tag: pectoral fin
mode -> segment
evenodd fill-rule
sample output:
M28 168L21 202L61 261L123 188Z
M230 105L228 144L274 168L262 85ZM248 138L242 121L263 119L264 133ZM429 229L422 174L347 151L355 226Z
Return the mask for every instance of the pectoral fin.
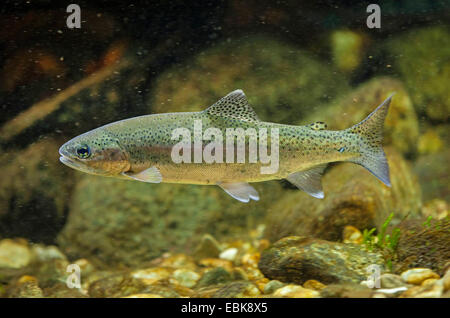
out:
M257 201L259 200L259 196L257 191L251 186L247 183L244 182L240 183L218 183L218 187L219 186L227 193L234 198L242 202L246 203L250 201L250 199Z
M324 198L324 194L322 188L321 181L321 177L323 172L327 165L323 164L324 165L319 165L311 169L305 171L301 171L290 174L286 179L300 189L306 192L312 196L318 198Z
M158 183L162 182L162 176L158 168L154 167L151 167L138 173L135 173L125 172L121 174L125 176L133 179L138 181L152 183Z

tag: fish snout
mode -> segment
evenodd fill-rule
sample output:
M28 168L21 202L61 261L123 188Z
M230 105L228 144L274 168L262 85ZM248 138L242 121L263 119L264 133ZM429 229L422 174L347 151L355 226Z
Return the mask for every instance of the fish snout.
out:
M67 143L63 144L59 149L59 152L60 156L65 157L70 157L70 155L67 149Z

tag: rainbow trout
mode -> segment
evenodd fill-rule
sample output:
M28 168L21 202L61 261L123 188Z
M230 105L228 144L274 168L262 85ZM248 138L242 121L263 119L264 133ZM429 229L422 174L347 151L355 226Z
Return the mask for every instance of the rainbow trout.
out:
M248 183L279 179L285 179L314 197L323 198L321 176L328 163L342 161L352 162L363 166L386 185L390 186L389 169L382 146L383 127L392 95L374 110L366 119L347 129L339 131L326 130L326 124L319 122L304 126L286 125L261 121L249 104L243 90L234 90L204 111L157 114L136 117L111 123L80 135L62 145L59 151L61 163L85 173L153 183L174 183L218 185L235 199L244 202L259 200L258 192Z

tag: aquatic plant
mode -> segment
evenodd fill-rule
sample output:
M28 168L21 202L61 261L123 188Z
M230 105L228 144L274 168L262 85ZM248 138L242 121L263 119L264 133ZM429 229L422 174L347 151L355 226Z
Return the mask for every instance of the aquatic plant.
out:
M394 228L389 235L385 233L387 229L394 216L394 213L391 213L382 225L379 232L375 235L376 228L369 229L371 230L364 229L363 234L363 240L362 244L370 251L376 250L382 253L385 257L385 264L389 271L392 271L392 262L397 258L396 254L401 233L400 228Z
M375 233L377 229L373 228L369 230L364 228L363 235L363 245L370 251L376 249L383 250L387 249L394 253L396 252L397 247L401 232L399 228L394 228L390 234L386 234L387 227L388 227L395 213L391 213L382 225L380 230L376 235Z

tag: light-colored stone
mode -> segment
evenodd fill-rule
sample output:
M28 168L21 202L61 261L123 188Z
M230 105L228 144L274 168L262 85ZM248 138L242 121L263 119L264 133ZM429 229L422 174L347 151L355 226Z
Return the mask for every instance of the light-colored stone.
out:
M131 274L132 277L140 280L144 283L149 285L153 284L158 281L169 277L171 275L171 271L169 269L158 267L153 268L143 269L133 271Z
M175 271L174 270L172 277L181 285L190 288L194 286L200 278L201 276L197 273L193 271L186 269L179 269Z
M219 258L222 259L226 260L233 261L235 260L238 253L239 252L237 248L229 248L220 253Z
M30 263L32 256L31 252L26 243L19 242L9 239L5 239L0 242L0 268L21 268L26 266Z
M390 288L384 289L376 289L376 293L380 294L389 295L390 297L394 297L397 296L403 292L407 291L407 287L403 286L401 287Z
M46 246L41 244L35 244L31 246L32 257L37 261L43 262L55 259L59 259L66 260L66 256L55 246L51 245L50 246Z
M294 285L290 284L292 285L287 285L276 290L273 294L273 296L277 297L298 298L314 298L319 297L320 293L317 291L309 289L304 288L298 285Z
M412 284L419 285L425 280L431 278L439 278L439 275L435 273L430 269L426 268L413 268L402 273L401 276L403 280L407 283Z

